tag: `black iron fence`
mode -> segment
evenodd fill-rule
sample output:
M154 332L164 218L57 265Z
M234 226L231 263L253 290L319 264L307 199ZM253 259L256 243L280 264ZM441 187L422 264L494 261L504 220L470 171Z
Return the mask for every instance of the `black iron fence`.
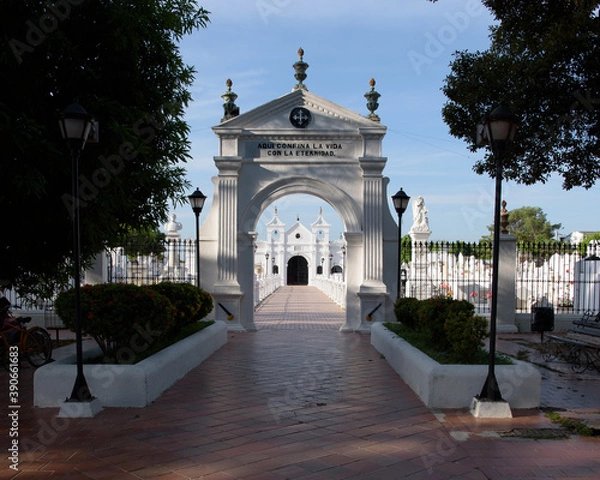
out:
M551 243L519 243L517 249L516 282L517 312L530 312L533 306L551 306L556 313L568 313L581 314L589 310L596 311L600 310L600 259L596 254L597 245L593 243L588 245L576 245L555 242Z
M196 255L197 249L195 240L187 239L169 239L155 243L149 251L146 246L132 245L108 249L106 253L108 266L107 277L108 282L116 283L151 284L166 281L184 282L195 283L197 274L196 269Z
M573 245L555 242L551 243L521 244L517 246L514 278L515 308L517 313L530 313L534 306L552 306L555 312L579 314L589 310L596 312L600 310L600 247L597 243ZM473 303L478 313L488 313L491 300L492 248L490 243L444 242L411 243L410 261L403 264L402 289L404 295L421 299L436 297L449 297L465 300ZM107 250L107 282L150 284L166 280L196 283L196 241L191 239L169 239L153 244L151 248L131 245ZM37 302L19 298L13 291L5 290L1 294L8 296L11 302L28 310L46 310L51 308L51 302Z
M597 244L578 245L554 242L550 243L518 243L516 254L514 285L499 288L514 288L516 313L530 313L535 306L551 306L556 313L582 314L587 311L600 311L600 249ZM403 266L407 274L403 290L405 295L417 298L446 297L470 301L479 313L487 313L491 302L492 250L490 243L438 242L425 242L411 244L411 261Z
M491 294L491 274L492 270L491 259L491 245L484 243L450 242L416 242L411 244L411 261L402 267L407 271L406 280L403 290L405 295L421 299L436 297L447 297L468 301L474 305L478 313L488 312Z

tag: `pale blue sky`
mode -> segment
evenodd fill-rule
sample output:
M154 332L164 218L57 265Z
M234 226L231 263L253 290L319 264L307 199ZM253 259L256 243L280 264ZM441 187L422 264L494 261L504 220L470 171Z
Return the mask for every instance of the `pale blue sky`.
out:
M389 158L384 174L390 178L389 197L401 187L413 198L423 196L428 209L432 240L453 240L476 241L486 233L493 217L494 180L474 173L471 167L484 152L472 154L462 142L450 136L440 114L445 100L441 90L454 51L466 49L473 51L488 49L488 29L492 19L480 0L443 0L433 4L425 0L384 1L242 0L216 1L199 2L211 13L208 27L185 38L181 44L181 52L186 62L198 70L192 92L194 100L186 113L190 124L193 160L187 164L188 179L209 197L201 218L205 218L213 193L212 178L217 172L212 159L217 153L217 140L211 128L219 123L223 114L221 94L226 90L225 81L231 77L241 114L290 92L295 83L293 67L299 46L305 50L304 60L310 65L305 83L311 92L363 115L369 114L363 94L370 90L369 79L374 77L380 94L378 114L388 130L383 142L383 155ZM560 179L551 179L546 185L524 186L504 181L502 194L510 209L527 205L541 207L552 223L562 223L561 236L575 230L600 230L596 217L587 206L598 202L597 189L562 191ZM314 197L284 197L277 202L280 218L291 225L298 214L306 226L317 218L319 206L323 206L327 220L332 224L333 239L342 231L341 220L326 203ZM188 204L173 211L183 226L183 237L193 237L194 216ZM410 206L403 220L403 232L407 232L412 223ZM271 219L273 211L271 204L260 223Z

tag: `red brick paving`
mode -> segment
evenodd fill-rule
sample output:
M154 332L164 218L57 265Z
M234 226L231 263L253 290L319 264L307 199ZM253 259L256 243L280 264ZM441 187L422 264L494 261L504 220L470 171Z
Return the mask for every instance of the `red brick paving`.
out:
M600 439L574 436L561 440L534 440L500 437L498 433L517 428L556 428L537 410L515 412L514 420L476 420L468 412L451 410L431 412L420 401L370 345L369 335L337 332L343 313L311 288L294 287L298 296L285 289L268 302L274 304L284 299L285 313L280 320L271 308L267 318L267 302L257 312L259 331L252 333L229 333L230 342L145 409L105 409L93 419L56 419L57 409L32 409L31 368L22 367L19 388L22 407L19 425L21 447L18 479L189 479L204 478L212 480L354 479L358 480L415 479L596 479L600 477ZM5 456L1 465L0 478L11 478ZM6 399L7 376L3 372L1 396ZM1 421L7 441L7 419L4 415ZM307 327L289 329L289 321Z

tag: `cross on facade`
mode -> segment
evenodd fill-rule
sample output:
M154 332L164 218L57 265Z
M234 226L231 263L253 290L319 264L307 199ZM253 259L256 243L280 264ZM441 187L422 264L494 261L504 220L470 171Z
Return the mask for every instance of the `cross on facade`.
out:
M310 117L306 115L305 114L303 110L299 110L294 114L293 118L299 125L303 125L306 121L308 121Z

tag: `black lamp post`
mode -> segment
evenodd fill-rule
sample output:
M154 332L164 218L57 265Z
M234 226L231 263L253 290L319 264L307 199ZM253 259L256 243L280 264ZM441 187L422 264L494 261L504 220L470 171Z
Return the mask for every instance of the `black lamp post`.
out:
M398 254L397 277L397 298L401 298L401 277L400 279L401 271L400 273L402 261L401 259L402 247L401 224L402 216L406 209L411 198L401 188L392 198L393 203L396 211L398 215Z
M479 146L490 145L496 162L494 220L493 245L493 253L492 262L493 268L492 275L489 356L488 375L478 399L492 401L503 401L495 374L496 335L498 293L499 255L501 211L501 190L503 171L503 155L508 145L513 141L518 124L517 118L505 103L501 105L483 118L481 123L478 127L478 142Z
M87 113L83 107L77 103L72 103L60 114L59 125L62 136L69 143L72 163L72 193L73 197L72 210L73 248L75 304L76 347L77 361L77 374L71 395L67 401L74 402L90 402L93 398L88 387L83 370L82 337L81 306L81 290L80 237L80 209L79 186L79 158L89 137L94 121L93 117Z
M207 197L197 188L192 194L187 197L189 201L196 218L196 259L197 287L200 288L200 253L199 230L199 217L204 205L205 201Z

